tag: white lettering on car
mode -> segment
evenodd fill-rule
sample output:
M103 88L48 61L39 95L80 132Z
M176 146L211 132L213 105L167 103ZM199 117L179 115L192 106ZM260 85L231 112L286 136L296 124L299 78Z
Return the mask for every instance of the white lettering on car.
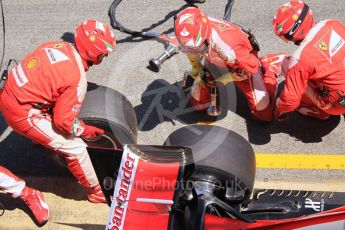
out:
M127 146L125 146L120 167L118 174L114 191L114 199L111 206L109 215L108 222L106 229L114 230L118 230L123 229L126 216L127 206L126 204L130 196L139 160L139 156L138 156Z
M314 201L308 198L305 201L305 208L313 209L314 211L318 212L322 212L324 209L324 200L322 199L319 201Z

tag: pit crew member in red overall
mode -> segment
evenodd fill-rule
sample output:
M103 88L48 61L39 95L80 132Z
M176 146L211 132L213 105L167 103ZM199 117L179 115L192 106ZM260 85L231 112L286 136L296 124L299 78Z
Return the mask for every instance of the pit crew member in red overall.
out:
M312 12L308 5L301 1L292 0L279 8L273 20L273 27L275 34L285 41L291 41L300 46L288 60L285 76L286 79L283 91L277 101L275 111L275 117L279 120L283 120L287 118L287 113L296 110L301 114L314 117L320 119L328 119L330 115L338 115L345 114L345 25L339 21L333 20L326 20L314 23Z
M93 139L105 132L101 129L84 124L78 117L87 89L86 73L90 66L100 64L105 56L113 51L116 42L115 37L109 26L94 20L87 20L77 27L74 35L75 45L63 41L42 43L37 49L30 53L16 66L10 71L5 86L0 95L0 107L5 120L14 131L46 147L54 150L65 157L69 169L87 191L89 201L95 203L106 202L87 151L85 143L82 138ZM19 194L22 187L18 185L13 193Z
M273 117L274 97L277 82L273 73L263 74L258 55L258 50L254 49L252 44L249 39L249 35L242 29L238 26L223 20L216 19L209 16L196 7L190 7L181 11L177 16L175 23L175 35L183 51L187 54L192 66L192 71L187 74L194 75L199 75L205 65L210 64L220 69L226 70L227 73L220 77L224 80L223 85L233 81L236 86L243 92L248 101L249 107L254 118L265 121L271 121ZM201 99L206 92L199 86L200 90L194 93L192 87L192 97Z

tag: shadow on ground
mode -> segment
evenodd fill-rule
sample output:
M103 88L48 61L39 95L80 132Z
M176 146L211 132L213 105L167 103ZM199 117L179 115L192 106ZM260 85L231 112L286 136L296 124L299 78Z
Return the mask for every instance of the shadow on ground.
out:
M49 150L39 145L34 144L28 139L17 134L12 131L6 138L2 136L0 143L0 165L5 167L19 177L26 181L27 186L29 186L44 192L48 192L56 194L56 195L67 199L80 200L87 200L86 192L69 171L68 169L60 165L54 161ZM3 134L8 128L8 126L0 113L0 134Z
M176 120L186 124L194 124L200 122L213 122L220 118L211 117L206 114L206 112L202 112L196 111L188 106L188 97L183 93L182 88L179 82L172 84L162 79L158 79L149 84L141 97L141 104L135 107L134 109L136 113L138 122L138 129L142 131L149 131L153 129L162 122L170 122L174 124ZM223 114L222 118L225 118Z
M289 118L287 121L279 122L275 121L270 123L264 124L253 120L248 118L249 114L249 108L245 112L241 109L237 110L241 116L245 118L246 120L248 135L249 142L253 144L260 145L268 144L271 140L271 134L285 133L296 139L296 141L300 141L304 143L318 143L323 141L322 138L326 136L330 133L337 127L340 122L340 116L332 116L327 120L321 120L314 118L302 115L295 111L288 114ZM245 104L246 100L242 94L239 104ZM283 83L281 83L278 88L278 94L282 91L283 87ZM238 92L239 96L242 92Z
M73 227L81 229L95 230L104 229L105 227L105 225L93 224L72 224L66 223L56 222L57 224L67 226Z
M137 116L139 130L144 131L149 131L153 129L162 122L170 122L174 124L177 121L186 124L191 124L213 122L220 120L227 116L233 116L235 113L245 119L249 138L249 142L258 145L263 145L271 142L271 134L286 133L305 143L312 143L321 142L323 137L329 134L332 130L336 128L340 121L340 116L332 116L326 121L322 121L301 115L295 112L289 114L289 120L282 122L278 122L274 121L270 123L264 123L251 119L249 110L245 96L232 84L222 87L221 94L221 103L223 108L226 108L220 116L216 118L208 116L205 111L195 111L188 106L188 97L183 93L180 81L172 84L163 79L157 79L150 84L142 94L141 99L141 104L134 108ZM278 91L280 92L283 86L281 83Z

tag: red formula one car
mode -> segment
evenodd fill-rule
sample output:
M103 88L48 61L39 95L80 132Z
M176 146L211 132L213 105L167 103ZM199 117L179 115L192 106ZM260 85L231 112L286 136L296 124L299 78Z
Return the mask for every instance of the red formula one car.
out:
M192 230L213 229L344 229L345 221L345 193L280 190L257 190L253 188L255 176L255 154L249 143L241 136L227 129L215 126L197 125L188 126L177 130L171 134L162 146L140 145L136 144L137 135L135 114L131 105L127 99L116 91L105 87L93 85L89 91L81 115L85 122L106 129L106 134L97 140L88 143L90 156L110 207L106 229L147 229L154 230L169 229L173 230L188 229Z

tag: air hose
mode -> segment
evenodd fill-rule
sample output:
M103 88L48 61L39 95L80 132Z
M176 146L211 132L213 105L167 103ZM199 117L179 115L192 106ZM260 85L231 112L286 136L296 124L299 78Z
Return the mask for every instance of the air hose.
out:
M112 27L122 32L130 35L134 37L140 37L144 39L158 38L166 42L170 43L169 38L165 34L158 32L148 30L136 31L128 28L118 21L116 17L116 10L119 5L123 0L114 0L109 9L108 14L110 18L110 22ZM150 65L150 69L158 73L163 62L175 54L178 53L179 49L175 44L168 44L165 49L162 55L155 59L151 59L149 63ZM231 12L234 0L228 0L225 9L224 16L224 20L229 21L231 16ZM185 7L191 6L195 6L195 4L200 3L205 3L206 0L184 0L187 4L181 8L181 10Z

